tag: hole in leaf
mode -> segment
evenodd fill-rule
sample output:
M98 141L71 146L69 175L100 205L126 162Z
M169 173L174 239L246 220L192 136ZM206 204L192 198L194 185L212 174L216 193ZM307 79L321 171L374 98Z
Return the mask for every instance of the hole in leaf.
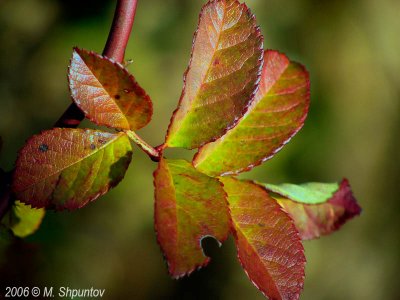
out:
M206 236L201 239L201 244L203 251L204 254L209 257L215 257L218 252L220 249L221 244L215 238L211 236Z

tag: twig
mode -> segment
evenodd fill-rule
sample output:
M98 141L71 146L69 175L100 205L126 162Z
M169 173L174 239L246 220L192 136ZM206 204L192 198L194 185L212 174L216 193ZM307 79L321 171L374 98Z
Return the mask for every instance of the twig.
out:
M137 4L138 0L118 0L113 21L105 47L103 51L103 55L115 60L116 61L122 63L124 58L125 51L132 28L136 12ZM75 103L72 103L55 124L54 127L61 127L76 128L85 117L84 113L77 107Z

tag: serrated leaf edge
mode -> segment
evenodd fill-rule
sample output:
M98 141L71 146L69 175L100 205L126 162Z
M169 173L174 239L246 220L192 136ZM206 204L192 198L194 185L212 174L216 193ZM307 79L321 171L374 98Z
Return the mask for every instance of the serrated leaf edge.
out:
M278 206L277 209L287 216L290 221L292 229L295 231L301 246L301 255L302 253L304 258L303 267L303 273L301 279L302 279L298 293L294 295L295 297L290 300L295 300L299 299L301 293L304 288L305 272L306 259L305 254L303 243L301 241L301 237L299 232L294 224L294 222L290 215L277 203ZM235 245L237 250L237 257L240 264L246 275L255 287L268 299L269 299L268 295L253 281L249 275L248 271L244 268L243 262L239 254L239 248L236 242L238 238L236 229L234 225L232 219L232 225L231 232L234 237L235 241ZM252 180L242 180L240 181L248 182L253 184L257 187L263 190L269 195L268 191L262 186L258 184ZM277 289L280 294L280 291L277 287ZM290 299L282 299L283 300L288 300ZM228 203L230 208L229 201Z

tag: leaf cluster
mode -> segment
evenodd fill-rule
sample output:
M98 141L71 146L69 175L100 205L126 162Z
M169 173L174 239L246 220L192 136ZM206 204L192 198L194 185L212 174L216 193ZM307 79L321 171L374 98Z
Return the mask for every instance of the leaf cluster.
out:
M55 128L31 137L19 153L11 187L18 200L1 222L18 236L23 237L33 232L39 225L44 215L44 209L71 210L83 207L108 191L122 180L132 158L131 140L159 164L154 174L155 200L155 226L158 241L167 261L171 276L178 278L208 264L209 260L202 251L201 240L208 235L223 243L231 233L234 237L240 262L251 281L270 299L298 299L303 286L305 259L302 240L315 238L331 233L351 218L359 214L361 210L353 196L346 178L339 184L310 183L302 185L286 184L278 185L240 180L235 175L249 170L273 157L303 126L310 105L310 82L308 73L302 65L292 61L283 54L273 50L264 50L263 39L255 17L246 5L236 0L210 0L202 9L194 39L191 59L184 76L184 85L178 106L171 119L164 144L154 149L137 135L136 131L149 123L153 112L151 99L122 64L90 51L74 48L68 73L69 86L73 100L89 120L98 125L109 127L115 131L63 128ZM192 161L169 159L163 156L163 149L177 147L198 150Z

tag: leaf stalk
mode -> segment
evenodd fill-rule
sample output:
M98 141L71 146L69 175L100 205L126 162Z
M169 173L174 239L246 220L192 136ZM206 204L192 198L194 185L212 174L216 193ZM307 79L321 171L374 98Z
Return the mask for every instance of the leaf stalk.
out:
M151 146L146 142L139 136L138 137L137 133L131 130L124 131L132 141L138 145L140 149L144 151L149 156L151 160L156 162L160 161L161 157L161 151L157 150Z

